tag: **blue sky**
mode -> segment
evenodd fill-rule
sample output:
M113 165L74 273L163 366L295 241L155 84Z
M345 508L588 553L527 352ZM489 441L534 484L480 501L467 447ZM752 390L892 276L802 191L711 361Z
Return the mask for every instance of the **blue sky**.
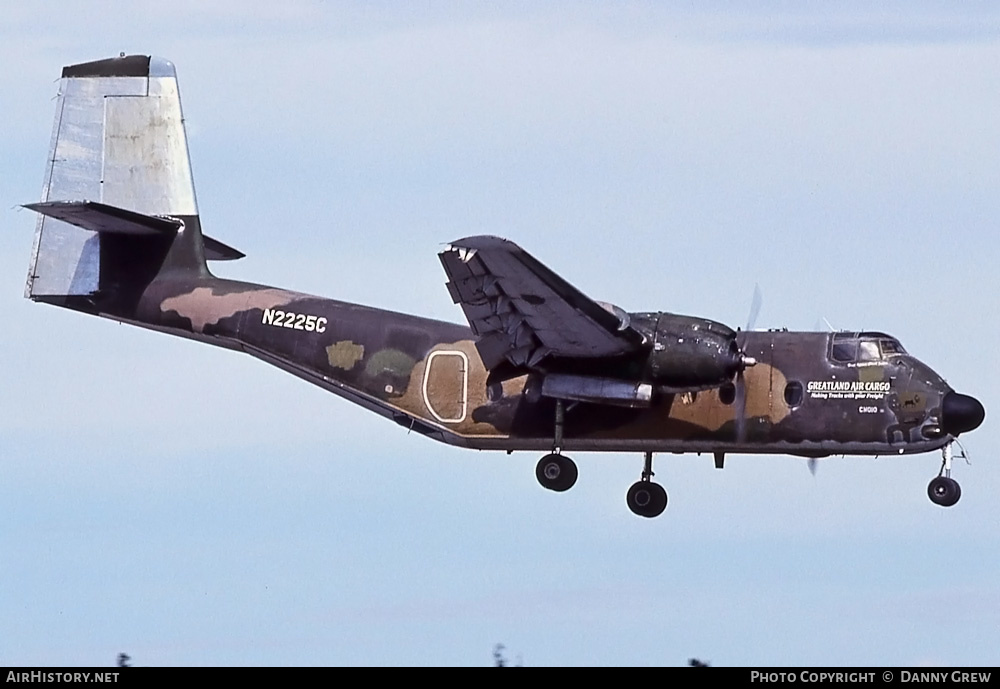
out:
M995 360L1000 157L1000 11L991 3L848 3L817 12L791 3L468 3L285 2L61 2L46 9L7 7L0 25L1 199L6 218L0 240L3 385L0 407L0 665L109 664L124 650L142 665L487 664L498 641L527 665L680 665L694 655L721 665L983 665L1000 663L1000 446L992 430L1000 380ZM245 356L25 301L21 296L35 218L16 206L38 199L61 66L122 52L159 54L177 64L203 227L249 256L217 273L461 323L435 254L449 240L481 232L510 237L591 296L635 310L663 309L742 324L756 282L766 295L759 326L811 329L824 317L838 328L883 329L987 409L987 423L965 440L974 465L955 464L963 500L949 511L930 504L925 491L939 456L823 459L814 478L799 458L734 456L720 473L706 456L658 456L655 467L671 498L664 516L644 521L627 511L623 493L641 472L641 456L579 454L580 480L566 495L546 492L534 480L535 454L476 453L435 444Z

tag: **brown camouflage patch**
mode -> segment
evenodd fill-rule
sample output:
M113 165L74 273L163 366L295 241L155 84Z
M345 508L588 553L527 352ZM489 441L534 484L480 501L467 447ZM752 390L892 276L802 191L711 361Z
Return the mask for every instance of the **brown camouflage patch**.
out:
M161 313L176 312L179 316L189 319L194 332L203 333L205 326L217 324L221 320L246 310L275 308L306 297L297 293L279 289L271 288L217 295L211 287L197 287L191 292L166 299L160 304Z
M352 369L363 357L364 353L364 346L349 340L342 340L325 348L327 353L328 362L331 367L347 371Z

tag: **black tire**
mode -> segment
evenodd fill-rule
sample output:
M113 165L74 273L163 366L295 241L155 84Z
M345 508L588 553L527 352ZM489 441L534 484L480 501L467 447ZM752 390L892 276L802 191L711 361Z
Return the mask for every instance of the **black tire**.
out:
M626 500L629 508L636 515L648 518L659 516L666 509L668 498L665 489L660 485L651 481L639 481L632 485L627 492Z
M938 505L946 507L952 506L958 502L961 496L961 489L959 484L954 480L949 477L939 476L932 480L928 486L928 495L931 501Z
M554 453L545 456L540 459L536 467L536 477L539 483L547 489L559 492L563 492L570 489L575 483L578 477L578 469L574 462L568 457Z

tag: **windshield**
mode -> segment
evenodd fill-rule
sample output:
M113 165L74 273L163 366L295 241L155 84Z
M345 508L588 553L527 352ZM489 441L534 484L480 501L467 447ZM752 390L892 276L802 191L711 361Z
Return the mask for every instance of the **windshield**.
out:
M831 338L830 357L833 361L840 363L867 362L876 362L885 360L891 357L907 354L897 339L883 333L848 333L842 332L833 334Z

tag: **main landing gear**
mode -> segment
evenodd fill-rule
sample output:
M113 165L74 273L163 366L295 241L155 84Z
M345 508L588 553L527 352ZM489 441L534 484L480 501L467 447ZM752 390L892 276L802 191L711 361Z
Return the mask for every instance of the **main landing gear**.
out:
M561 454L557 451L542 457L536 467L536 478L543 487L558 492L564 492L574 485L578 476L578 470L576 464L569 458Z
M632 485L627 492L626 501L629 508L636 515L648 518L659 516L666 509L668 498L665 489L659 484L650 480L654 474L652 470L652 452L646 452L643 472L640 480Z
M536 478L544 488L558 492L567 491L574 485L578 477L578 468L572 460L561 453L565 413L563 400L556 400L555 427L553 451L540 459L536 467ZM668 498L664 488L651 480L654 474L652 470L652 452L646 452L644 466L640 480L632 485L627 492L626 501L630 510L636 515L648 518L659 516L666 509Z
M564 492L574 485L578 476L578 471L574 462L561 454L565 412L563 400L556 400L555 433L553 447L553 452L541 458L536 467L536 478L543 487L558 492Z
M932 480L928 486L928 495L931 501L940 506L949 507L955 505L961 497L961 488L957 481L951 478L951 471L953 455L951 442L942 448L942 464L938 476Z
M636 515L648 518L658 517L665 510L668 500L667 493L661 485L651 480L653 475L652 466L652 452L646 452L644 468L641 479L632 485L627 492L626 501L629 508ZM577 466L571 459L561 454L558 447L555 451L541 458L536 467L536 478L543 487L558 492L566 491L574 485L578 476Z

